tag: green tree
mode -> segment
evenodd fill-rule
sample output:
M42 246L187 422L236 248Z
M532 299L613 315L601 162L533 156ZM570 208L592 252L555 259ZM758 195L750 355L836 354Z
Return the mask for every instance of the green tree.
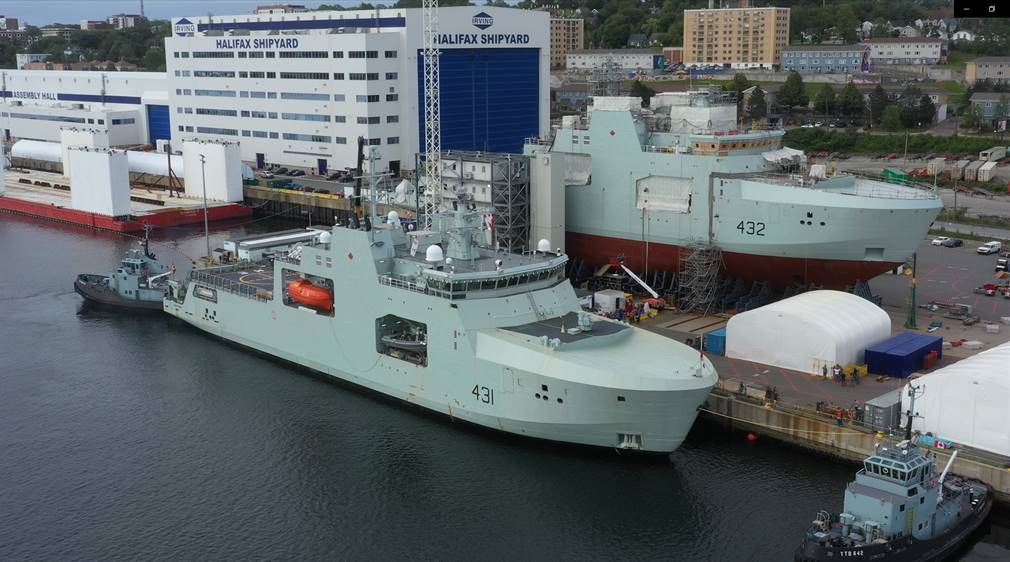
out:
M1002 95L999 100L995 107L994 116L997 119L1003 118L1008 116L1008 112L1010 112L1010 101L1006 95Z
M862 115L866 109L863 96L853 82L848 82L843 88L836 99L836 105L838 109L843 115L850 116L855 116Z
M757 86L751 94L747 104L746 113L748 118L758 120L764 118L767 114L767 102L765 94L761 87Z
M639 80L634 80L630 89L630 95L642 98L643 107L648 107L651 99L657 92Z
M891 102L890 97L879 83L869 96L869 109L872 123L879 124L882 119L884 110Z
M738 95L742 94L742 92L751 86L750 82L745 75L741 73L737 73L728 87L729 90L734 92Z
M795 71L790 72L782 87L778 91L778 104L789 109L798 106L805 106L809 103L809 99L806 93L804 84L801 75Z
M835 109L835 93L833 88L829 83L824 83L819 87L815 96L814 112L822 111L827 115L832 114Z
M931 125L936 114L936 107L929 95L923 94L920 99L918 106L918 123L927 127Z
M965 109L961 117L960 126L967 129L973 129L978 127L980 115L977 106L973 104L969 104Z
M894 132L901 128L901 110L897 105L891 104L886 107L883 111L881 122L883 128L888 131Z

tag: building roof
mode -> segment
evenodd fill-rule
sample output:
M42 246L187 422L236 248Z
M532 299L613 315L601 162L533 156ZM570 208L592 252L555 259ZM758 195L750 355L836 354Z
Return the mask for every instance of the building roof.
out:
M967 62L974 63L1003 63L1005 64L1010 63L1010 56L986 56L974 59Z
M977 92L971 95L970 102L983 101L999 101L1003 98L1007 98L1010 99L1010 93L1004 92Z
M584 54L588 55L595 54L612 54L616 55L631 54L662 54L662 48L619 48L617 49L595 49L573 50L569 51L568 54Z
M853 50L868 49L865 45L858 44L844 45L820 44L812 45L793 45L787 46L782 49L784 51L849 51Z
M916 42L927 43L942 43L943 41L937 38L921 37L884 37L882 38L870 38L863 41L863 43L912 43Z

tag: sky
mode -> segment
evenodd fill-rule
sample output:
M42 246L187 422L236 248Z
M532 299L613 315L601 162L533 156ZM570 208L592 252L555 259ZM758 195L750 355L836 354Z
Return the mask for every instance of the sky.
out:
M140 0L1 0L0 5L0 14L18 18L22 26L28 24L39 26L57 22L78 24L83 19L100 20L119 13L140 13ZM266 4L289 3L315 7L323 3L329 4L360 5L360 0L152 0L144 0L145 14L151 19L169 19L173 17L206 15L208 13L219 15L229 15L249 13L258 5Z

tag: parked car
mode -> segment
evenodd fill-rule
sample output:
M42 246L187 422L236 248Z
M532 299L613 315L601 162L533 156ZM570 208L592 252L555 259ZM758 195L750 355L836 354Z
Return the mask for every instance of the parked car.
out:
M297 170L291 170L288 175L293 177L304 176L305 176L305 172L303 170L299 170L295 169Z
M343 177L343 173L335 172L330 174L325 178L329 181L336 181Z
M941 246L950 248L959 247L963 246L963 240L955 238L949 238L943 242Z
M319 188L315 190L316 193L323 194L330 194L330 191L327 189L323 188Z
M1010 271L1010 259L1006 258L997 258L995 266L995 271L998 272L1002 271L1005 272Z
M936 246L942 246L948 241L952 239L945 236L940 236L935 238L931 241L931 245Z
M288 169L287 168L282 166L282 167L277 168L274 172L279 175L284 175L288 173Z
M275 176L272 172L268 171L264 171L260 172L260 178L271 179L275 177Z
M999 253L1002 248L1001 242L997 241L991 241L982 245L977 248L977 253L986 255L990 254Z

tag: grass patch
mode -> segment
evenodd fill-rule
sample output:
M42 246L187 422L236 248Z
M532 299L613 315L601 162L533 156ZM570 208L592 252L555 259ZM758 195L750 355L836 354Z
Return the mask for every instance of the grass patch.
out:
M956 50L952 50L948 56L948 65L953 68L964 70L966 62L975 59L980 55L978 55Z
M963 232L950 231L943 228L932 228L928 231L930 235L939 236L948 236L948 237L981 242L986 242L994 240L999 241L1005 246L1010 243L1010 241L1003 239L978 235L972 232L967 233Z
M1010 228L1010 218L992 215L980 216L971 216L967 215L968 208L959 206L956 212L952 209L943 209L938 215L937 220L975 226L981 226L999 228Z

